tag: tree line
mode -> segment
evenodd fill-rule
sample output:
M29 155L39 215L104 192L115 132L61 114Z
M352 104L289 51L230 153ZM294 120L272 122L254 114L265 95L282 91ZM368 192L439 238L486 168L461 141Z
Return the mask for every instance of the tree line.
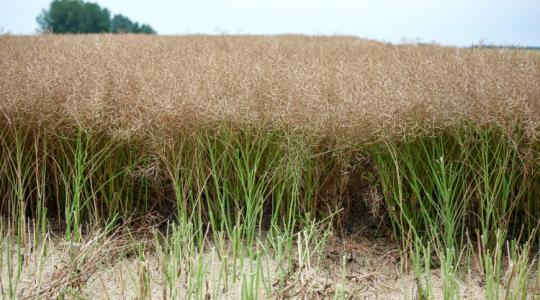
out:
M96 3L86 2L79 0L53 0L48 9L44 9L37 18L37 20L40 30L44 32L61 33L132 33L155 34L156 32L149 24L140 24L131 20L127 17L121 14L117 14L112 17L108 9L103 8Z

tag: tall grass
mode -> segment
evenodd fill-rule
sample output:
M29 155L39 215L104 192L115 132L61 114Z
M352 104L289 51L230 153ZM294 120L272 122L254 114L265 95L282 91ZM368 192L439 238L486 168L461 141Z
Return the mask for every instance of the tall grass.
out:
M486 279L486 298L491 299L500 299L499 288L504 276L503 262L505 254L515 256L522 251L527 252L529 243L538 239L537 230L540 221L538 211L529 209L529 203L537 201L539 196L537 188L539 184L537 172L537 142L524 135L519 126L509 132L500 127L492 126L487 128L465 125L460 127L436 131L428 136L407 137L398 141L389 141L372 149L378 176L395 237L400 241L406 257L411 257L418 278L421 295L430 297L429 282L423 283L424 274L433 266L430 250L434 250L437 265L442 266L444 299L457 298L454 278L462 266L470 263L464 254L468 249L477 247L479 269ZM507 243L512 244L512 250L504 248Z
M489 246L495 243L497 229L504 229L512 238L536 232L540 215L537 210L529 210L529 204L537 199L538 176L535 167L537 158L522 155L526 152L535 151L537 141L529 141L518 128L516 132L506 132L500 127L480 128L467 125L459 128L439 131L427 136L411 137L395 142L389 142L372 150L384 197L395 232L400 236L423 237L443 247L462 248L466 233L477 234L484 245Z
M459 127L435 130L430 134L376 142L357 150L372 162L372 168L343 153L343 149L328 151L323 141L295 131L228 126L188 133L171 140L168 146L158 149L111 138L102 133L81 129L66 131L61 135L36 135L25 126L9 127L2 132L3 180L7 205L4 209L19 245L38 243L48 233L47 222L56 222L62 226L65 239L77 244L94 227L119 225L149 214L156 214L167 221L172 231L156 239L156 247L163 250L163 273L169 287L166 293L175 296L174 288L180 279L175 275L183 268L194 277L187 282L188 294L203 297L204 256L212 240L227 282L240 283L247 298L258 298L253 289L272 294L261 258L272 257L277 261L277 287L283 288L293 267L312 269L320 264L320 254L331 231L331 225L348 226L340 220L350 218L352 211L346 208L348 193L356 182L347 171L352 165L363 166L363 179L380 188L384 200L385 216L403 250L402 262L406 267L410 261L418 279L418 290L422 297L431 297L430 268L440 266L443 276L444 297L448 299L458 297L460 270L473 259L485 279L488 298L500 298L499 285L509 276L520 278L517 283L508 282L522 291L528 289L523 272L532 268L535 258L529 255L529 244L538 239L539 211L530 209L538 195L537 142L524 134L518 125L513 132L497 126L485 127L465 124ZM505 276L504 260L510 255L519 267ZM27 220L33 220L37 234L33 243L27 235ZM141 288L147 289L145 265L141 265Z

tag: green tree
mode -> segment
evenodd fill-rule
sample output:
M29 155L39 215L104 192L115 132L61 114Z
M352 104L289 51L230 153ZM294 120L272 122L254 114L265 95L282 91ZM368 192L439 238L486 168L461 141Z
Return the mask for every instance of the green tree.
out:
M112 18L111 23L111 32L116 33L135 33L156 34L155 30L149 25L145 24L140 25L136 22L131 21L130 19L120 14L117 14Z
M37 19L38 23L43 31L51 30L54 33L98 33L110 31L110 14L108 10L95 3L88 3L78 0L54 0L51 4L49 10L43 10Z
M112 18L111 23L111 31L114 33L122 33L133 32L135 29L133 22L128 18L120 14L117 14Z
M150 34L156 34L156 32L150 25L144 24L143 25L139 27L139 33Z
M150 26L146 24L141 25L120 14L116 15L111 19L109 11L105 8L101 8L98 4L79 0L53 0L48 10L43 10L37 18L38 25L42 31L51 31L54 33L101 33L105 32L124 33L137 33L156 34L155 30Z

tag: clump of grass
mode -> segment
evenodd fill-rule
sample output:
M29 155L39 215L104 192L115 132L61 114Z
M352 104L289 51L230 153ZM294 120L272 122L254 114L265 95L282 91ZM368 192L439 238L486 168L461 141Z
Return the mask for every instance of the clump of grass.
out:
M537 191L538 177L533 169L536 162L529 157L524 157L522 153L534 149L521 131L507 133L501 128L478 128L465 125L459 128L443 130L427 136L413 137L396 142L389 142L373 151L374 160L391 221L398 237L411 235L424 238L446 248L461 248L465 240L465 232L478 233L485 245L494 243L496 229L504 229L512 237L519 237L525 229L535 232L540 216L534 211L526 208L529 203L538 197Z
M375 147L372 151L389 218L396 239L400 240L406 258L412 258L415 273L419 279L419 293L429 298L431 294L429 281L422 283L432 265L440 265L443 276L443 287L445 298L454 298L456 290L455 279L462 265L471 263L464 260L468 248L475 247L468 235L476 235L479 259L479 268L486 281L486 298L499 299L499 287L503 281L504 246L507 242L513 245L512 255L528 249L528 241L538 239L536 232L540 218L536 211L528 209L529 203L538 200L537 187L540 183L534 167L537 163L530 155L536 156L536 141L528 139L519 128L510 132L495 126L485 128L467 124L457 128L445 129L426 136L418 136L397 141L390 141ZM430 250L435 251L437 262L432 261Z

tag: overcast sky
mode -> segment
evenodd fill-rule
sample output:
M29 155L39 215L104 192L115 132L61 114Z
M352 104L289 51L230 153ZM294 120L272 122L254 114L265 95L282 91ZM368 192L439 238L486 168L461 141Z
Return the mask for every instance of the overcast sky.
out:
M540 46L540 0L378 0L330 0L326 1L310 0L190 0L96 0L100 5L109 9L112 14L121 13L136 21L149 24L161 34L186 34L195 33L218 34L270 34L291 33L314 34L344 34L399 43L404 39L467 46L482 40L487 43ZM0 30L14 34L31 34L36 32L37 26L35 19L41 10L48 7L50 0L0 0Z

